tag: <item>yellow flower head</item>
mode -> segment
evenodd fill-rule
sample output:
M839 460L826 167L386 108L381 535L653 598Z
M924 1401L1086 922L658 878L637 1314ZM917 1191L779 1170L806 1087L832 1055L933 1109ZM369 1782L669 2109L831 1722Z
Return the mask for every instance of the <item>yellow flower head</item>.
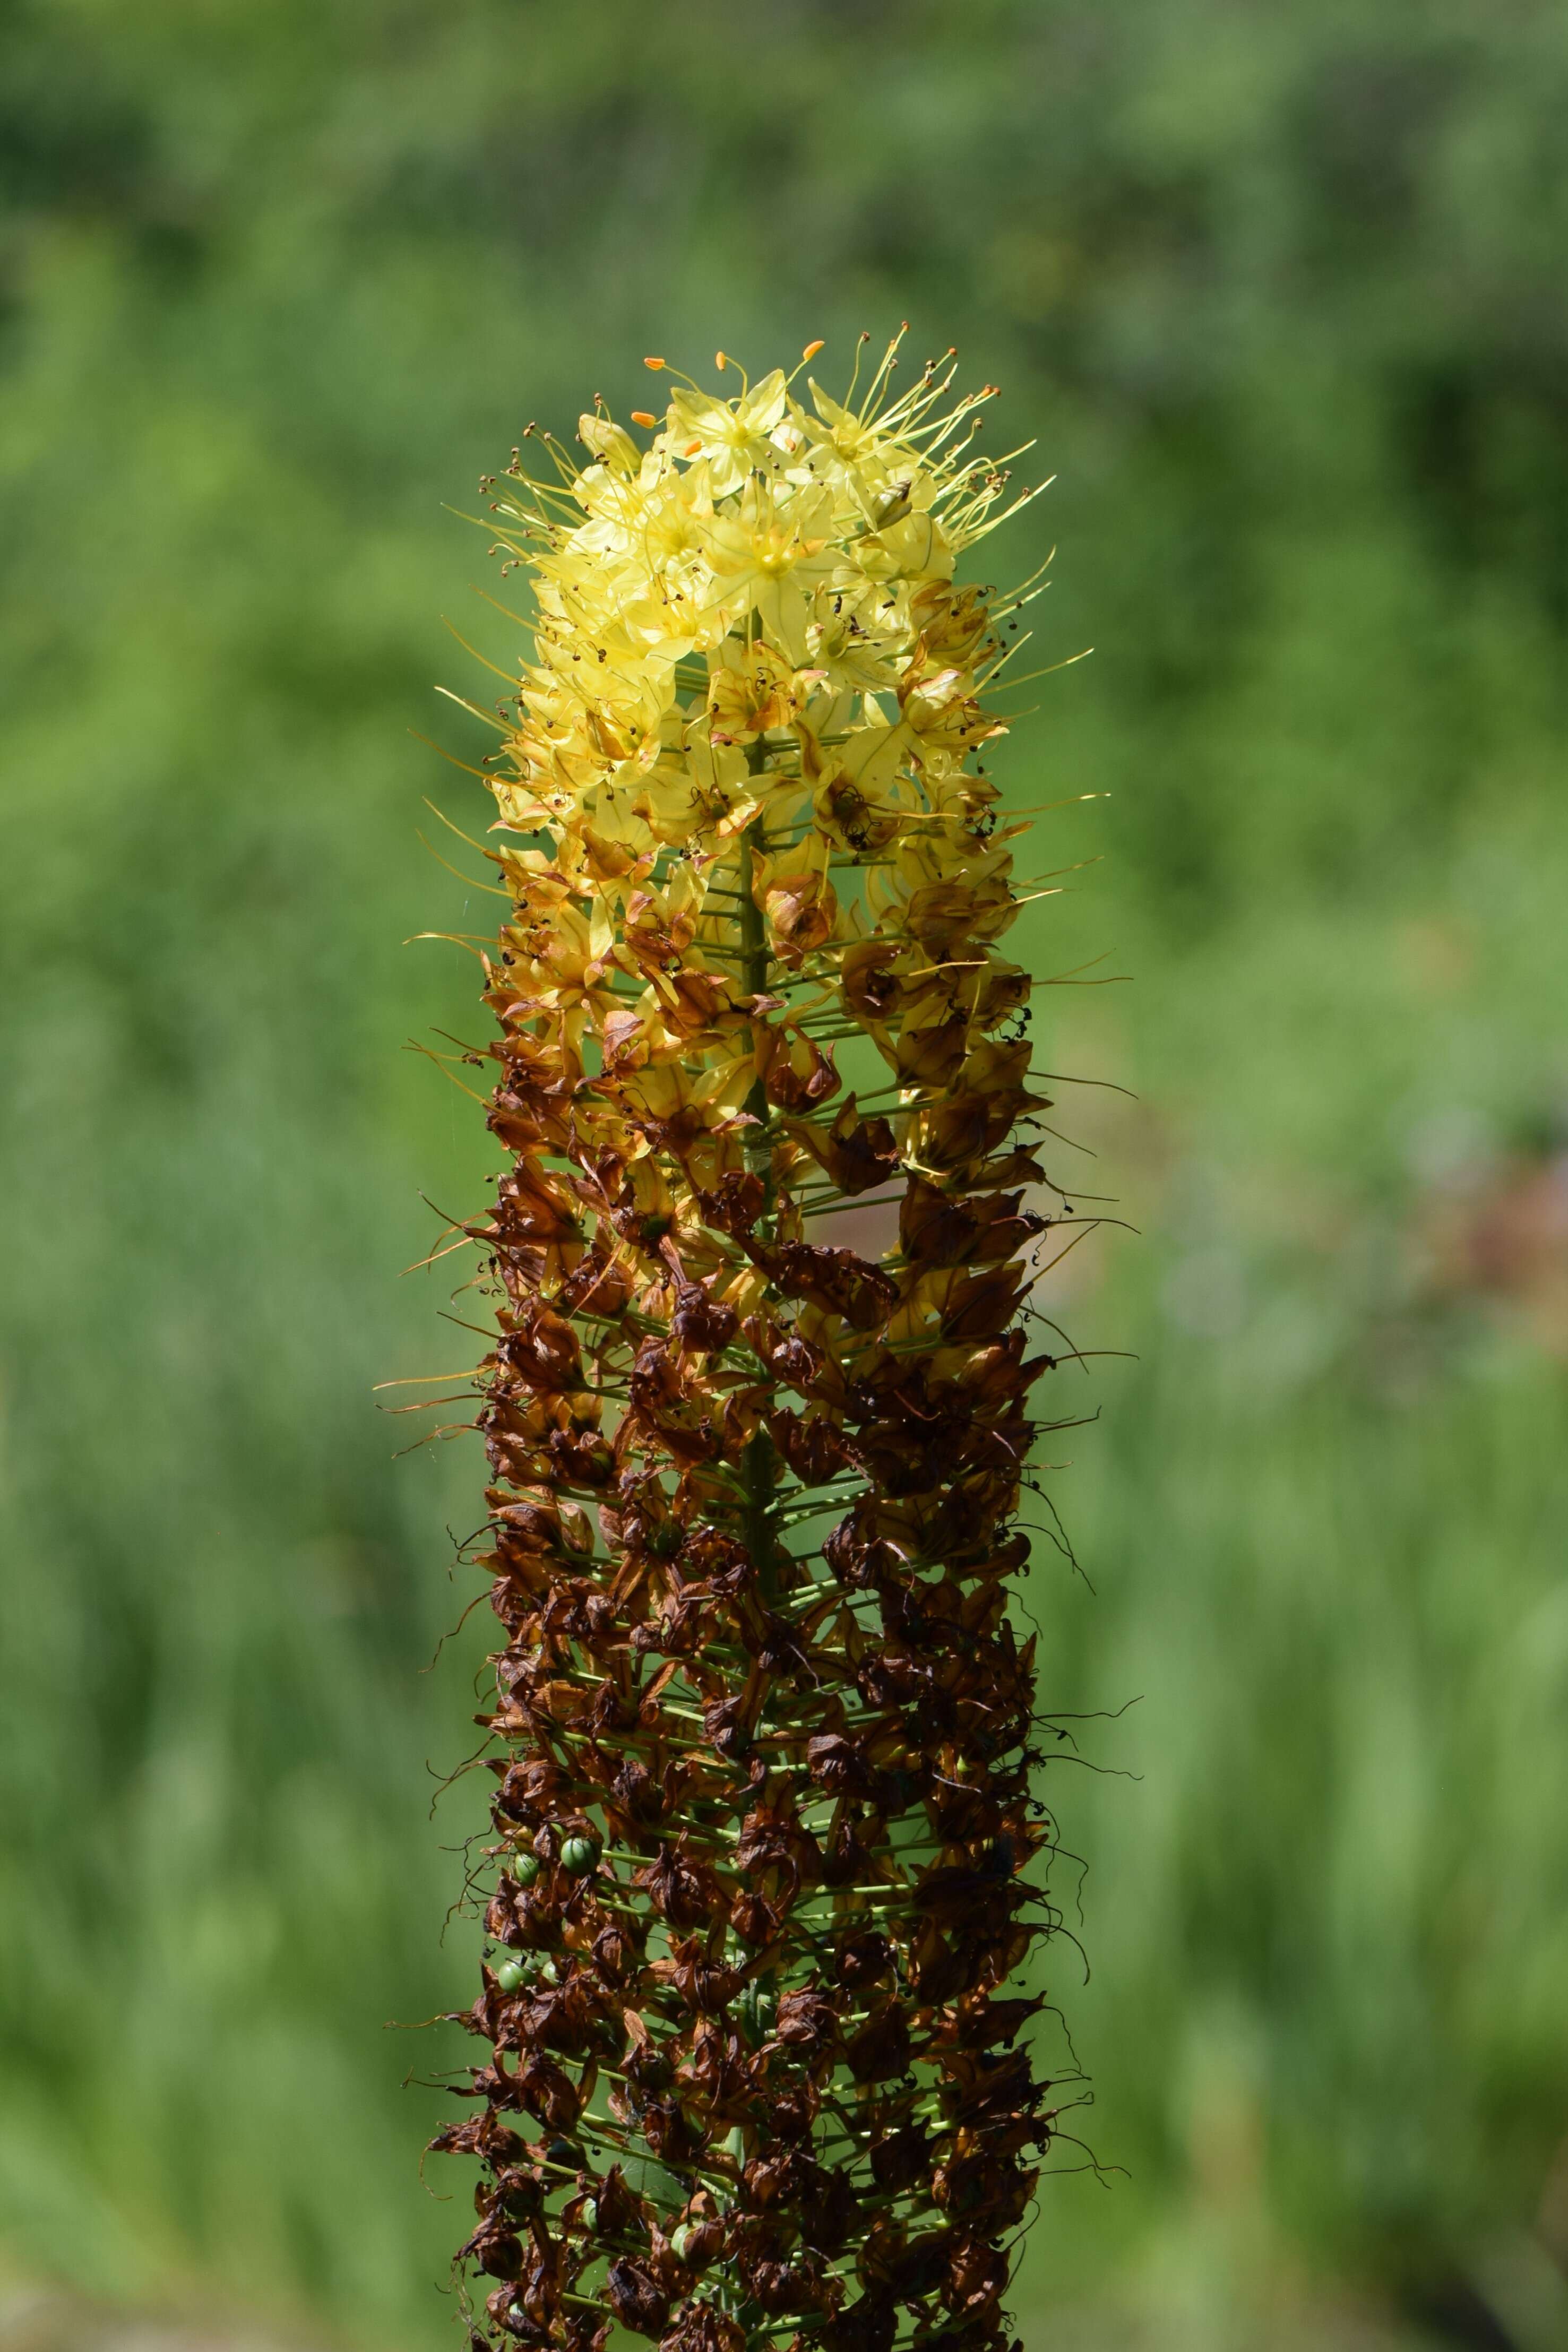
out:
M645 845L679 836L700 866L736 829L724 754L747 744L765 825L786 819L794 803L820 794L825 744L852 776L882 742L895 705L910 713L894 758L877 763L889 807L913 806L988 729L971 719L980 675L1000 650L972 591L955 597L951 586L956 558L998 522L1006 474L973 447L988 389L948 402L952 363L928 365L908 394L892 397L896 341L858 404L833 400L812 380L803 402L779 368L728 398L689 381L677 385L647 447L598 410L579 421L585 464L552 443L561 480L535 483L516 464L495 499L504 544L531 568L536 591L536 648L521 678L517 721L496 786L504 823L563 832L588 822L633 838L627 817L640 811ZM842 829L829 818L824 836L841 843Z

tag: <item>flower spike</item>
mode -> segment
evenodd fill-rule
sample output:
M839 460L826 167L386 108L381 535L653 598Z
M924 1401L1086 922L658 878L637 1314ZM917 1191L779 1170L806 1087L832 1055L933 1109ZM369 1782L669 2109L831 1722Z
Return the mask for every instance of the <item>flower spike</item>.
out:
M1057 1922L1045 1883L1056 1832L1037 1799L1034 1656L1008 1602L1030 1551L1022 1507L1041 1381L1078 1352L1027 1354L1040 1255L1082 1230L1029 1149L1049 1101L1030 1081L1029 973L1003 945L1024 902L984 753L1006 730L984 698L1020 600L957 581L959 559L994 527L1005 476L963 455L982 393L949 399L951 352L894 396L900 331L856 405L773 371L726 397L681 376L641 446L596 403L577 425L585 457L543 436L561 479L534 483L518 458L489 485L501 553L531 577L533 625L488 770L506 917L483 962L495 1076L487 1120L506 1158L489 1213L460 1230L480 1248L496 1331L477 1379L490 1480L480 1557L502 1633L489 1708L493 1833L476 1875L487 1940L478 1997L460 2021L484 2047L460 2088L473 2108L434 2143L479 2160L478 2223L460 2253L487 2281L474 2343L604 2352L613 2326L672 2352L1005 2352L1007 2270L1057 2117L1021 2041L1046 1996L1005 1989Z

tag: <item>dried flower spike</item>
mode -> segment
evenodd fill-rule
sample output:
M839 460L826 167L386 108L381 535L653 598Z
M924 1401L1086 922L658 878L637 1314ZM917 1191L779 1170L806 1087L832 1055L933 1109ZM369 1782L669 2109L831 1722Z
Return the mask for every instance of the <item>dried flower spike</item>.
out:
M495 1613L494 1797L482 1991L462 2021L490 2048L467 2083L478 2111L435 2143L479 2158L479 2223L462 2252L493 2281L475 2339L599 2352L614 2322L668 2351L989 2352L1004 2344L1007 2263L1054 2121L1019 2038L1040 2000L999 1994L1055 1916L1026 1870L1053 1834L1031 1801L1033 1647L1014 1631L1006 1584L1029 1556L1016 1519L1036 1430L1023 1318L1047 1218L1023 1206L1047 1181L1019 1136L1045 1105L1028 1087L1028 974L999 947L1021 904L980 749L1005 730L981 699L1020 601L954 583L956 561L999 520L1005 477L969 448L984 393L950 400L949 360L893 397L894 342L856 405L768 373L725 399L681 377L648 449L596 409L547 483L511 469L493 488L502 548L531 572L535 639L492 771L510 913L485 966L499 1072L488 1119L510 1159L479 1242L500 1333L481 1370ZM888 1246L868 1256L820 1222L850 1202L884 1218Z

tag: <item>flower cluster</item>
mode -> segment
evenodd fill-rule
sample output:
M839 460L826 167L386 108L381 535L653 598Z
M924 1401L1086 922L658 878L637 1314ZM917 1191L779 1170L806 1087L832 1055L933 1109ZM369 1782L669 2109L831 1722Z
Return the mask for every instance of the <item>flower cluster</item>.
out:
M1055 1914L1026 1871L1054 1834L1031 1786L1033 1660L1006 1601L1030 1547L1016 1520L1036 1431L1024 1316L1051 1226L1043 1171L1021 1137L1044 1106L1028 1083L1028 975L1000 946L1021 904L982 750L1003 728L983 701L1024 601L954 582L957 559L996 521L1006 476L973 448L984 393L945 404L945 365L893 398L894 347L856 406L773 373L730 399L682 383L662 416L586 415L552 484L513 466L490 486L503 548L532 578L532 644L491 770L509 913L484 971L499 1071L488 1118L510 1158L479 1240L500 1331L481 1371L490 1513L483 1557L500 1623L483 1989L463 2021L489 2048L468 2080L478 2111L435 2143L481 2160L469 2258L489 2276L488 2339L600 2352L613 2321L673 2352L744 2352L787 2340L829 2352L996 2352L1009 2256L1055 2117L1019 2038L1041 2000L1001 1994ZM886 1232L874 1255L843 1239L845 1206Z

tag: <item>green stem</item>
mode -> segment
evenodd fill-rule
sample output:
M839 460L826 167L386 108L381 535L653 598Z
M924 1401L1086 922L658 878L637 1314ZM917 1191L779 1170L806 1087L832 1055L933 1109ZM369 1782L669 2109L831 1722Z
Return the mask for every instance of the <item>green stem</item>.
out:
M762 1598L771 1609L778 1597L775 1553L775 1515L773 1504L775 1455L774 1444L766 1427L759 1427L745 1447L746 1501L742 1516L745 1547L757 1570Z
M742 1510L743 1541L758 1573L761 1593L769 1607L778 1599L775 1552L776 1526L773 1501L777 1458L770 1433L760 1426L746 1446L742 1465L743 1502ZM760 818L743 832L741 842L739 919L743 984L752 996L767 993L771 965L764 919L754 895L754 862L756 852L766 848L766 834ZM759 1073L746 1098L745 1109L758 1124L746 1131L746 1153L752 1169L762 1179L764 1193L763 1222L766 1230L775 1211L772 1169L771 1115L764 1083ZM762 772L766 757L760 739L748 749L748 769L752 775Z

